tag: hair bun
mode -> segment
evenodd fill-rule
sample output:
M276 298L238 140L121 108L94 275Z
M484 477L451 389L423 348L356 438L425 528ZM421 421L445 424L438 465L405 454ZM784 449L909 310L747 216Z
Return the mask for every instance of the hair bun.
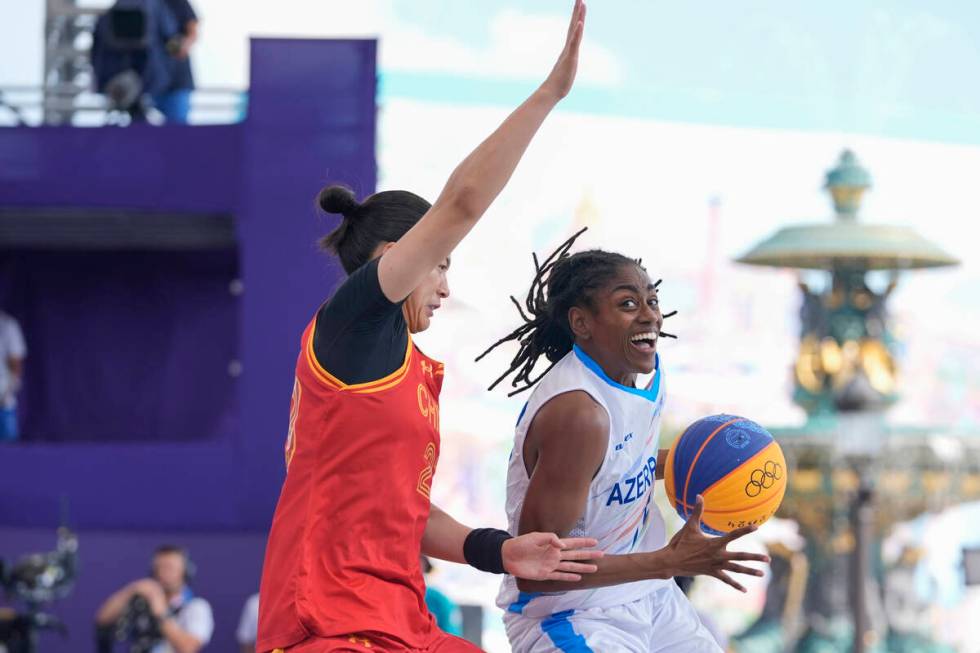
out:
M344 186L336 185L325 187L318 195L318 204L325 213L340 214L349 217L358 210L360 204L357 200L352 190Z

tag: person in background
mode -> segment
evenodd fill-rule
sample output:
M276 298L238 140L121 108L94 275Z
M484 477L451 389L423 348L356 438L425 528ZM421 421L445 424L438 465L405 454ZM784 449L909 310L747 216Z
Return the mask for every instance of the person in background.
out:
M19 324L12 316L0 311L0 442L18 440L19 433L16 409L17 405L17 395L22 385L24 362L27 352L25 341Z
M258 621L258 609L259 595L257 592L248 598L243 607L238 627L236 633L236 638L238 642L241 653L256 653L256 648Z
M170 83L164 91L154 95L154 104L164 115L169 123L187 124L190 107L190 96L194 86L190 57L191 50L198 40L199 18L188 0L164 0L164 4L168 7L176 20L178 31L178 36L166 45L169 53Z
M113 627L127 611L134 596L142 596L148 604L153 617L157 620L159 632L163 639L152 648L151 653L196 653L210 642L214 628L213 614L209 602L195 594L189 586L195 571L187 553L182 547L166 545L157 548L152 558L151 577L133 581L114 593L102 604L96 615L96 629L104 629Z

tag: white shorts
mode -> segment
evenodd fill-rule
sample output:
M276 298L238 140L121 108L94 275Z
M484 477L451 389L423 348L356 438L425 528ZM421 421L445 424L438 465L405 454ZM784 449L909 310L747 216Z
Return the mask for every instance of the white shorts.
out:
M544 618L533 618L505 611L504 624L514 653L675 653L722 653L722 649L711 634L704 626L688 599L675 584L672 583L638 600L623 605L563 611Z

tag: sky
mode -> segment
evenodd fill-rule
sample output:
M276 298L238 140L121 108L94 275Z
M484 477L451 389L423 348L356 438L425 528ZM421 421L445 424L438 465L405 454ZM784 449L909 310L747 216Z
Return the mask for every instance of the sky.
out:
M455 254L450 280L454 296L419 342L449 368L443 397L444 454L433 490L437 503L466 518L500 524L504 467L519 400L482 392L508 360L504 352L476 365L472 358L516 323L507 295L524 293L532 275L530 251L548 252L582 224L592 225L581 243L642 257L653 275L665 277L660 299L681 312L670 324L682 339L660 344L669 372L670 418L676 427L710 412L738 412L770 425L798 425L804 415L790 400L789 366L796 352L798 293L792 273L742 267L730 261L787 223L829 221L832 210L821 184L843 148L852 148L874 178L861 217L870 222L910 226L963 261L958 268L908 275L891 301L896 333L902 341L902 401L889 415L895 423L932 426L959 433L980 434L980 255L965 236L980 213L980 83L980 3L828 0L817 4L765 1L688 3L647 0L592 0L576 88L543 127L507 189ZM196 0L203 35L193 57L200 88L247 88L249 35L380 38L378 164L381 188L409 188L432 199L455 165L545 77L561 44L571 1L340 0ZM0 0L0 87L41 83L44 0ZM493 580L446 565L444 581L475 598L493 592ZM926 567L949 586L955 555L940 546ZM950 536L944 525L963 523L949 517L911 530L937 540ZM947 602L965 610L962 590Z

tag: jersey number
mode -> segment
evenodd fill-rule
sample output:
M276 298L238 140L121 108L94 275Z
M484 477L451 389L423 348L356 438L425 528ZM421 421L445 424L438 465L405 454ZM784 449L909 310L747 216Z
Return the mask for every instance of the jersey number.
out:
M431 481L433 475L436 458L435 445L430 442L426 447L423 458L426 463L420 473L417 486L417 491L428 499L430 497Z

